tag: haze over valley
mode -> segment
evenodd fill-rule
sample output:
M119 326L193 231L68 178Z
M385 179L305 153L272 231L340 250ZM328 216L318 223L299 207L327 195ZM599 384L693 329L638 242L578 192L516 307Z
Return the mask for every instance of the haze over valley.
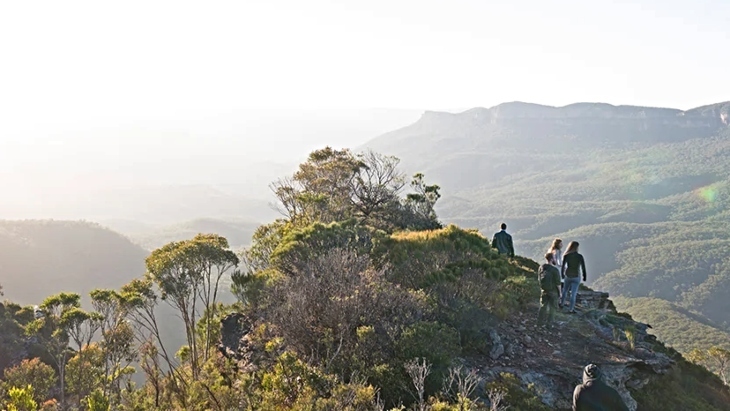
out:
M195 2L107 2L0 2L0 266L0 411L278 410L311 411L421 411L574 410L598 391L612 394L598 400L606 407L634 411L730 411L730 84L727 80L730 2L718 0L617 2L462 0L372 0L366 3L294 0ZM587 267L574 301L559 305L559 278L545 253L556 238L578 242ZM491 242L503 222L515 245L502 234Z
M685 110L583 103L560 107L514 102L487 108L475 108L459 112L426 111L409 124L413 112L381 111L383 126L395 128L371 139L329 139L335 148L352 146L355 152L370 150L398 157L406 173L424 172L428 180L440 185L443 198L436 208L444 222L477 229L489 237L504 220L515 237L518 253L537 260L554 237L580 240L588 257L589 285L629 299L638 297L643 305L670 303L675 311L690 310L700 316L696 321L717 330L710 342L723 344L730 331L725 283L730 283L727 218L730 143L729 102ZM120 285L143 271L142 256L153 249L206 232L222 234L236 250L248 245L256 227L280 217L269 184L289 174L306 154L290 149L291 165L274 166L260 162L231 162L234 172L226 172L213 150L225 152L224 143L238 148L245 159L245 143L220 138L218 148L205 138L191 139L188 145L175 145L178 154L191 160L177 164L172 158L159 176L146 171L150 181L160 181L158 186L133 185L123 188L104 188L102 178L97 186L76 185L70 192L48 203L37 198L36 204L54 205L51 218L98 222L100 226L81 229L78 223L5 222L4 239L15 247L53 247L44 236L68 236L81 242L78 249L101 247L98 253L89 251L89 261L78 261L78 251L57 252L66 269L49 272L40 267L59 266L56 260L41 262L29 251L17 252L5 246L7 272L23 273L3 281L7 296L28 304L43 298L53 285L31 291L22 286L31 278L83 283L85 287ZM662 320L651 319L656 332L672 344L672 335L663 335ZM114 238L116 232L124 236L114 240L126 245L108 246L96 236ZM371 112L350 112L351 117L380 119ZM135 159L109 156L119 167ZM183 185L188 175L200 173L196 184ZM297 145L304 149L321 141L304 139ZM216 175L226 174L226 184L216 184ZM630 312L643 309L623 299ZM685 350L698 345L677 342ZM104 256L113 249L118 261ZM360 133L377 127L369 123ZM36 218L45 210L36 208ZM310 133L300 127L301 136ZM246 181L234 182L239 175Z

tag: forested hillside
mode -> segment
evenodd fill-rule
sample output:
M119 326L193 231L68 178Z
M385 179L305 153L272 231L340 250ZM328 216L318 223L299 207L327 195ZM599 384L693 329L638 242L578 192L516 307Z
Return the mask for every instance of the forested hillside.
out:
M296 173L273 184L282 218L256 228L251 245L237 255L224 237L216 234L200 234L156 248L144 259L145 270L119 287L90 291L91 307L83 309L78 292L57 292L45 298L36 310L7 301L0 306L0 350L3 354L0 404L10 410L201 410L420 411L569 410L581 370L588 362L598 364L630 410L730 410L730 388L719 377L690 362L646 332L647 326L616 310L603 293L582 289L577 314L559 313L551 329L535 323L539 289L535 262L523 257L508 258L495 252L488 238L473 230L443 224L434 211L442 190L420 173L407 179L395 158L372 152L359 154L328 148L312 152ZM221 297L229 280L238 302L227 305ZM163 338L164 328L173 324L182 344ZM715 359L716 351L696 354L699 362ZM136 384L130 380L135 367L145 378Z
M694 323L686 333L695 335L708 326L720 335L729 337L730 313L730 207L730 102L683 110L582 103L559 108L521 103L507 103L488 109L477 108L458 114L426 112L417 123L374 139L366 146L399 156L408 170L422 170L443 187L444 199L437 209L445 221L479 229L488 236L497 231L499 222L507 222L519 252L537 259L555 237L579 241L588 263L588 284L617 296L656 298L693 312L703 321ZM652 324L671 344L690 349L686 337L670 332L671 322L664 318L652 318ZM626 306L631 313L647 312L647 299Z
M117 288L145 271L144 260L149 253L117 233L93 223L45 220L29 220L25 221L0 221L0 280L7 298L21 304L39 304L49 295L64 291L74 291L86 296L94 288Z
M137 244L150 251L172 241L178 241L191 238L198 233L205 232L216 233L227 238L232 248L239 249L250 244L254 232L260 223L245 220L233 219L228 220L209 218L200 218L169 225L147 224L132 221L108 220L104 222L105 225L129 238Z

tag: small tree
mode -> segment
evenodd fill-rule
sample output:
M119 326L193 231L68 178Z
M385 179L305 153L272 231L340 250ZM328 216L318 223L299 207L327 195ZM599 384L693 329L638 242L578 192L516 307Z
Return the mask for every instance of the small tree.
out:
M84 347L88 346L91 342L101 325L102 318L100 314L96 313L89 313L79 308L71 308L63 313L62 317L62 321L67 331L72 342L74 342L78 351L82 351Z
M87 406L89 411L111 411L111 405L110 401L104 394L101 389L95 389L86 399Z
M69 394L75 396L80 404L84 401L84 398L92 392L95 388L104 386L104 354L101 348L96 344L85 345L78 354L69 360L66 369L66 386Z
M161 338L160 328L156 313L160 298L154 289L153 281L148 274L144 279L136 279L122 287L121 293L129 318L135 329L134 337L137 342L140 359L140 366L147 376L148 383L154 390L154 407L158 409L161 405L165 376L174 381L173 387L183 388L188 385L173 355L169 353ZM160 359L165 360L166 371L161 367Z
M74 322L70 318L76 319L76 314L68 314L80 308L80 296L75 293L60 293L44 300L40 307L45 315L28 324L26 331L30 334L37 336L55 362L59 373L61 408L65 408L65 369L69 354L70 328L74 328Z
M326 224L355 218L360 222L388 231L399 229L430 229L439 227L434 210L434 206L439 197L439 185L425 185L423 174L416 174L410 184L414 192L401 199L400 195L406 181L405 175L397 169L400 161L397 157L383 155L370 151L354 155L348 150L335 150L329 147L312 152L291 178L282 179L272 184L271 188L278 200L278 209L288 222L299 227L318 222Z
M443 387L442 391L445 396L456 402L459 411L471 411L475 409L476 405L471 399L474 391L479 383L479 379L476 370L472 369L468 371L464 371L461 365L456 367L450 367L447 377L443 380Z
M150 278L160 289L162 299L178 311L185 327L187 342L191 350L191 365L193 377L197 378L201 363L200 358L207 360L212 344L210 327L206 328L205 337L199 349L196 334L196 324L200 316L200 311L213 314L216 306L221 278L231 269L239 265L239 259L229 248L227 240L220 236L212 234L207 235L199 234L190 240L170 243L154 251L146 260L147 268Z
M439 185L426 185L423 173L418 173L413 176L411 183L411 187L414 192L406 195L405 205L410 212L410 220L406 222L406 225L415 229L426 230L440 228L441 226L437 219L435 211L435 204L441 197Z
M7 411L36 411L38 407L36 402L33 398L34 394L32 385L28 385L22 388L14 387L8 391L9 399L7 406Z
M724 384L728 385L730 378L730 351L717 346L714 346L706 350L695 349L686 356L691 361L704 366L715 373L720 377Z
M280 180L272 184L271 188L278 200L279 211L290 221L298 225L306 225L318 221L326 223L345 220L352 217L352 197L351 192L352 182L357 172L365 165L353 156L349 150L337 150L327 147L312 152L304 163L300 164L298 171L290 178Z
M415 389L415 394L414 396L417 402L418 411L426 411L427 407L425 400L426 379L431 371L431 364L428 363L424 357L422 363L419 358L415 358L415 359L407 361L404 365L407 374L411 377L412 383Z
M102 320L100 326L102 340L100 346L104 355L104 366L103 393L108 395L113 392L115 397L120 396L122 378L134 370L128 365L137 358L134 348L134 332L130 323L127 319L129 314L129 305L119 293L113 290L103 290L99 289L91 292L92 305L101 316Z
M50 391L56 383L56 377L55 372L52 367L42 362L37 357L29 360L25 359L19 364L9 369L5 369L4 376L6 386L21 388L30 385L33 387L33 399L38 403L42 403L49 398Z
M358 154L357 157L362 165L356 171L355 176L351 182L351 193L353 207L355 211L355 215L376 226L382 226L381 222L393 220L393 216L387 214L392 213L394 205L398 204L400 193L405 184L405 175L398 170L399 158L392 156L385 156L369 150L364 153Z

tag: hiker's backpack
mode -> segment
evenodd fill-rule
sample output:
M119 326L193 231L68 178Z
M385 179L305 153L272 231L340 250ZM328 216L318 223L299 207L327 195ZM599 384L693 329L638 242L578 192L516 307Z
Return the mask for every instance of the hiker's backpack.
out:
M541 290L546 291L555 291L549 289L551 284L550 283L550 277L549 279L550 270L553 266L547 264L543 264L540 268L538 272L538 277L540 285Z

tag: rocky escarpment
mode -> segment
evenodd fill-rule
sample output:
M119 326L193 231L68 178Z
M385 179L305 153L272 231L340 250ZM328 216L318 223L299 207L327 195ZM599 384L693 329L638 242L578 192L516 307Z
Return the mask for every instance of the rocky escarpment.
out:
M218 349L221 354L226 357L235 360L237 368L244 372L251 372L255 371L258 365L261 354L254 345L251 337L253 329L253 321L241 313L232 313L223 318L221 322L221 341L218 345Z
M730 113L730 102L717 103L684 111L679 109L622 105L618 106L604 103L576 103L560 107L521 102L508 102L489 108L478 107L456 114L428 111L424 112L423 119L436 119L442 121L449 118L468 117L488 119L492 120L521 119L572 119L582 118L603 119L663 119L681 121L704 119L708 121L722 121L721 117Z
M534 393L547 407L558 410L571 408L573 388L581 381L583 366L593 362L603 369L607 383L617 389L632 411L637 410L637 402L632 396L632 390L639 390L655 379L671 371L676 365L675 361L666 354L655 351L656 338L647 332L649 325L634 321L628 316L617 312L607 293L583 290L579 292L576 314L559 313L556 328L549 330L537 327L535 321L537 304L526 311L516 313L488 330L488 355L461 359L463 365L476 370L483 382L478 385L485 388L485 383L499 379L502 373L514 374L521 383L524 390ZM222 340L218 347L222 354L237 361L239 369L250 371L255 370L262 355L252 343L250 336L253 329L253 322L243 314L233 313L224 318L221 325Z
M510 102L487 108L475 108L459 113L450 113L426 111L416 123L377 138L367 145L373 149L401 154L397 149L412 140L415 145L411 150L428 143L448 144L451 149L469 152L482 149L513 148L543 150L544 146L537 144L541 141L555 143L566 142L591 146L612 146L617 144L679 142L691 139L713 136L730 127L730 102L719 103L684 111L676 109L632 106L615 106L603 103L578 103L560 107L555 107L519 102Z
M574 387L581 382L583 367L590 363L596 364L603 370L606 382L616 388L632 411L637 409L637 404L630 391L640 389L656 378L671 371L676 362L664 353L653 351L657 338L647 333L648 325L636 322L625 315L617 313L606 292L580 291L577 304L577 314L560 313L555 329L547 330L536 326L534 313L526 312L518 313L500 324L490 332L491 358L486 360L482 358L467 359L468 364L479 370L479 374L485 382L497 379L503 373L513 374L521 381L523 388L533 393L551 409L570 409Z

